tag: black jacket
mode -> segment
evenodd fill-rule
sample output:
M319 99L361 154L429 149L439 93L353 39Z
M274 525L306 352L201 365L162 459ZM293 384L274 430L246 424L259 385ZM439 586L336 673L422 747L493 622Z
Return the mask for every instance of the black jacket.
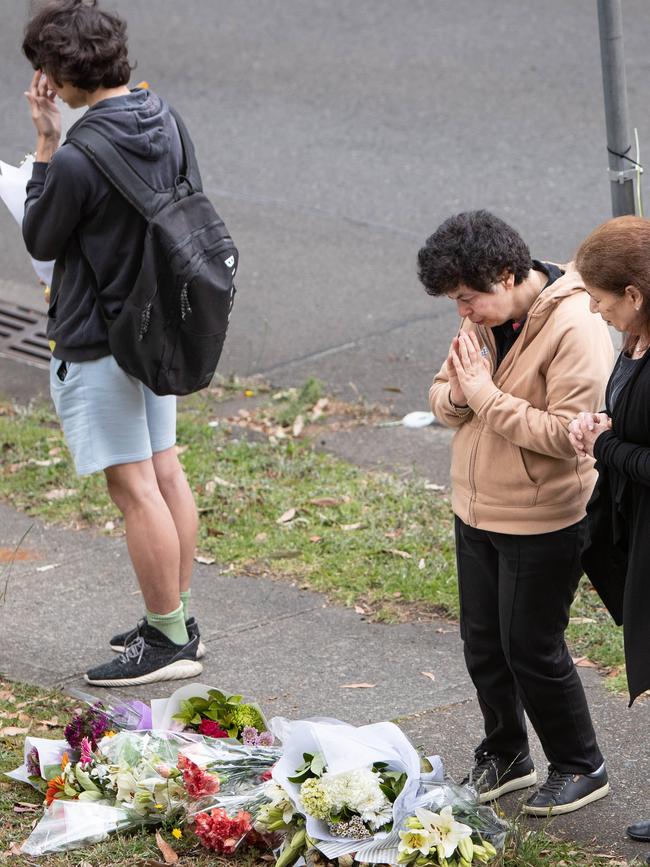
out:
M95 296L95 288L99 289L104 314L112 319L118 313L132 287L140 267L146 222L108 182L85 153L65 141L48 164L35 162L31 180L28 184L23 233L27 248L34 258L42 260L56 259L47 333L55 343L54 357L69 361L96 359L109 354L106 325ZM171 187L181 168L182 150L177 127L166 105L156 94L137 89L128 95L102 100L89 109L75 125L90 125L108 136L122 148L131 165L155 188L164 189Z
M608 411L612 419L612 430L601 434L596 441L594 451L599 477L592 497L587 507L589 538L582 560L584 569L616 622L624 625L624 641L630 703L650 687L650 351L641 360L621 392L613 409ZM610 385L606 391L609 399Z

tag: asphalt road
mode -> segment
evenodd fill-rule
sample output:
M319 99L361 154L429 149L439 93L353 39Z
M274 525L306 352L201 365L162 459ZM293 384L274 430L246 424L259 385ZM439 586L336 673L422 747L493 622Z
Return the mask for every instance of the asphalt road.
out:
M596 0L240 0L114 0L110 4L128 17L135 81L144 78L182 111L195 139L207 188L241 249L239 293L221 372L263 373L277 382L297 383L315 374L336 388L393 404L397 412L424 407L430 375L443 358L457 318L450 302L425 296L415 276L416 249L448 214L465 209L488 207L519 228L538 258L567 259L591 227L610 216ZM19 49L27 3L2 0L0 158L15 163L34 143L23 93L31 72ZM625 33L631 121L639 128L643 153L650 144L647 96L650 79L650 6L646 0L624 0ZM0 298L35 306L42 303L14 225L5 210L0 212Z

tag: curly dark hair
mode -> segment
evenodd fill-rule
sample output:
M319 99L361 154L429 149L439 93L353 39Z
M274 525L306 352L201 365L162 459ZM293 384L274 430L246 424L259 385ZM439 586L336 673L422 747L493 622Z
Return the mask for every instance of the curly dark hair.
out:
M493 285L507 273L513 274L517 285L523 281L532 267L532 261L529 249L517 232L502 220L484 209L461 213L446 220L428 239L418 253L418 276L428 294L436 296L449 293L462 284L480 292L490 292Z
M39 5L25 28L22 50L35 70L41 70L51 77L58 86L68 83L91 93L101 87L106 88L118 87L127 84L133 67L129 64L127 48L126 23L116 14L98 9L96 0L50 0Z

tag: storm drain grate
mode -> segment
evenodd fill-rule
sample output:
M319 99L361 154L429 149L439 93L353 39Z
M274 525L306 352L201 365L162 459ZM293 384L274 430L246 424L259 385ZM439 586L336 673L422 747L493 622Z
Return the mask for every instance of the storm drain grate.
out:
M11 358L44 369L48 369L51 355L46 334L47 315L21 306L15 306L0 300L0 356Z

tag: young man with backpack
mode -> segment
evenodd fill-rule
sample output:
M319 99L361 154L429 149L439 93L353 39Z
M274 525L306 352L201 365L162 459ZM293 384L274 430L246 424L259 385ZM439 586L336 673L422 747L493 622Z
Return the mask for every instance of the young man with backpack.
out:
M164 100L145 89L128 90L130 72L125 23L116 15L97 9L96 0L55 0L42 8L27 24L22 49L36 71L26 95L37 132L36 158L27 193L23 232L28 251L37 259L56 259L47 333L52 345L51 394L79 475L103 471L111 498L124 516L128 550L144 599L147 614L134 628L111 638L110 645L119 655L87 672L86 681L98 686L122 686L197 676L203 670L199 659L204 653L196 620L187 613L198 522L194 499L175 451L176 401L174 394L157 394L117 364L107 322L117 322L141 273L148 228L147 220L104 175L89 153L73 143L74 128L110 141L117 154L154 190L173 190L184 167L184 152L177 124ZM73 108L88 107L61 147L61 116L55 102L57 96ZM151 303L141 314L140 339L151 319ZM190 307L185 283L184 317Z

